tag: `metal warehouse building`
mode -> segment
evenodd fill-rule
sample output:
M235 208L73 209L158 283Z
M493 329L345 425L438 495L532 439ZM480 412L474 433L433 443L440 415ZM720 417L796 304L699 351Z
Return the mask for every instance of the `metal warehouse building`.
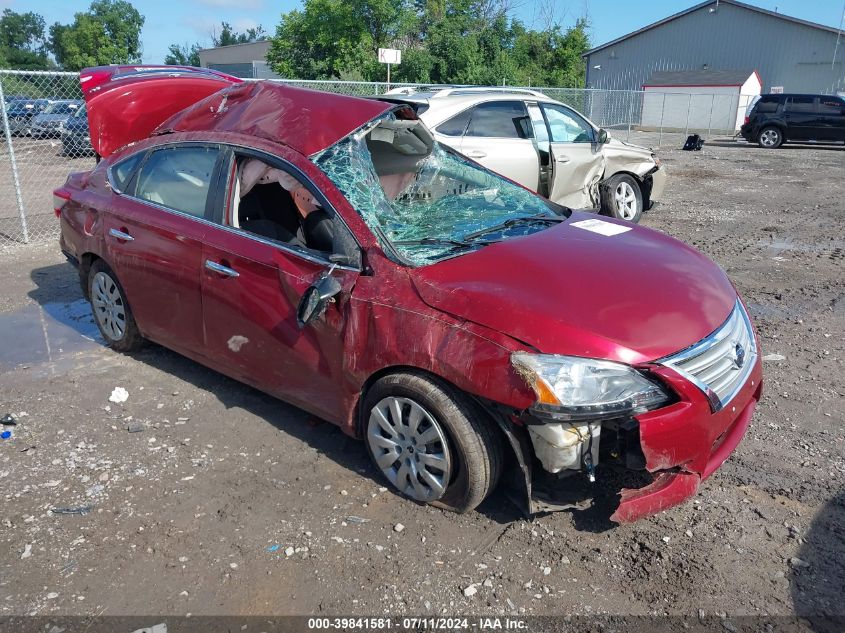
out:
M709 0L617 39L589 50L585 55L587 72L586 83L588 88L620 90L642 90L656 72L753 69L759 73L763 94L771 91L825 93L845 92L845 33L837 45L838 29L801 20L733 0Z
M270 46L270 40L262 40L260 41L199 50L200 66L227 73L237 77L266 79L279 77L271 71L265 59Z

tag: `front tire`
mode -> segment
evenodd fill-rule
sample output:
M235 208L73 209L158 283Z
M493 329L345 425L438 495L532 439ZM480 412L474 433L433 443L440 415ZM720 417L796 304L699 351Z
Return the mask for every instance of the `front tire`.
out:
M144 340L137 326L123 289L114 273L103 260L98 259L91 266L88 279L89 296L95 321L108 346L117 351L128 352L138 349L143 345Z
M610 178L602 189L602 212L615 218L636 223L640 221L643 210L643 195L639 184L632 176L625 174L617 174Z
M767 126L759 132L757 140L760 147L769 149L773 149L779 147L783 144L783 135L779 128L772 126Z
M365 443L374 464L398 491L415 501L433 504L460 513L475 509L494 488L500 475L503 458L501 441L493 422L474 401L458 390L432 377L416 373L397 373L380 378L368 391L364 403Z

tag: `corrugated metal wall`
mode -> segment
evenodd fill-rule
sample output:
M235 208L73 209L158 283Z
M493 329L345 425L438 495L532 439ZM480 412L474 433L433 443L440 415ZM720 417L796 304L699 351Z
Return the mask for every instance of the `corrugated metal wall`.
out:
M763 83L763 92L768 93L771 86L783 86L786 92L832 93L845 90L845 34L840 42L836 62L832 65L836 34L722 2L716 11L714 3L592 54L587 59L587 88L639 90L652 73L657 71L702 69L705 63L712 69L758 70Z

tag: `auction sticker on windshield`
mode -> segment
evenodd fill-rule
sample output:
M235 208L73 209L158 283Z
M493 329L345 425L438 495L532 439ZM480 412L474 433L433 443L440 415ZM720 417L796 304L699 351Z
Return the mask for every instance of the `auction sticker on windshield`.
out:
M576 227L606 236L611 236L623 233L631 230L632 228L596 219L590 219L572 223L572 226Z

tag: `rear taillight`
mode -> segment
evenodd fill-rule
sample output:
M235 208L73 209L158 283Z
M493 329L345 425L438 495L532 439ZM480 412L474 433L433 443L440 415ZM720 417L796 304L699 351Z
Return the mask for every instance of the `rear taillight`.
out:
M57 218L61 216L62 209L69 200L71 196L69 192L61 188L53 191L53 195L54 207L54 212Z
M748 124L750 122L750 118L749 116L745 116L744 120L744 124Z

